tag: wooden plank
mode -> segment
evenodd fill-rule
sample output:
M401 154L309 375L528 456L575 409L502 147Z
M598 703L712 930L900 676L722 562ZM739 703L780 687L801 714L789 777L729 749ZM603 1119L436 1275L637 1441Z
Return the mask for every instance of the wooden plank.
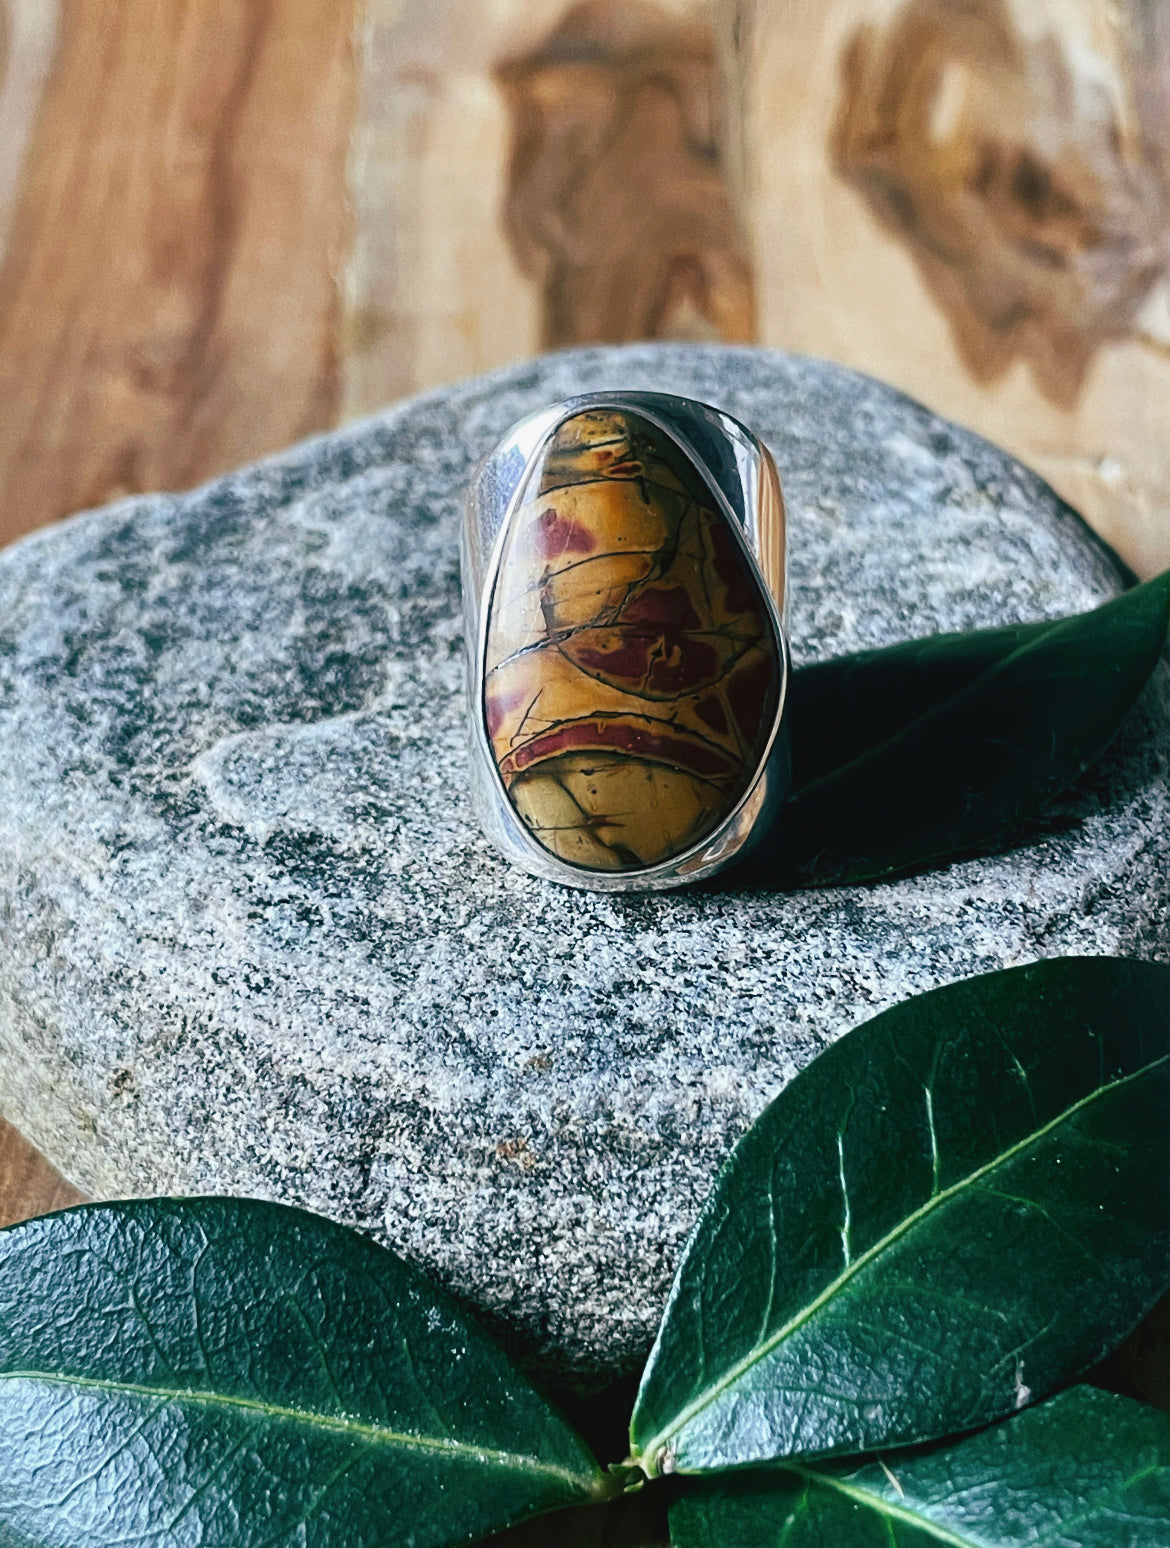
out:
M82 1202L86 1196L64 1180L58 1171L14 1128L0 1116L0 1228L25 1219Z
M355 104L354 0L286 0L271 6L244 0L62 0L56 50L31 133L0 283L0 541L83 506L135 491L186 486L335 422L337 408L340 311L337 276L348 240L345 161ZM42 0L13 0L26 10Z
M713 23L706 9L677 14L659 6L597 3L570 8L541 44L498 65L495 74L504 92L513 130L504 220L512 249L524 271L539 279L542 298L541 347L552 348L574 343L668 337L747 342L754 334L754 301L750 265L721 171L722 96Z
M0 0L0 253L3 252L20 185L23 162L55 48L59 15L59 0Z
M879 376L1019 454L1069 498L1142 574L1170 564L1170 13L1151 0L833 0L729 0L726 26L743 117L745 154L741 188L757 271L761 342L834 358Z
M1117 1352L1116 1363L1124 1379L1125 1386L1133 1395L1150 1404L1170 1411L1170 1294L1162 1299L1134 1333Z
M344 364L344 413L363 413L397 396L526 357L543 347L648 337L748 339L754 328L754 298L746 249L723 175L720 61L713 29L713 0L591 0L575 5L562 0L434 0L424 8L369 0L359 118L352 162L356 229L346 288L349 305Z

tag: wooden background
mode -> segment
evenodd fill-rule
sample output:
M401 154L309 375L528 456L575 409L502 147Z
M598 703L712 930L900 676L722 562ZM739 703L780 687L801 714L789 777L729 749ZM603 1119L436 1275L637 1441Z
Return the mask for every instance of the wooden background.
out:
M1170 5L1151 0L427 0L0 0L0 540L120 493L186 485L403 395L563 344L648 337L744 340L827 355L879 375L1015 450L1052 480L1144 575L1170 564Z
M878 375L1014 450L1053 482L1144 576L1170 564L1170 4L1150 0L427 0L0 0L0 542L119 494L186 486L403 395L560 345L642 337L750 341L829 356ZM0 1223L71 1201L78 1195L0 1119ZM1170 1401L1170 1359L1147 1359L1170 1335L1144 1333L1144 1379Z

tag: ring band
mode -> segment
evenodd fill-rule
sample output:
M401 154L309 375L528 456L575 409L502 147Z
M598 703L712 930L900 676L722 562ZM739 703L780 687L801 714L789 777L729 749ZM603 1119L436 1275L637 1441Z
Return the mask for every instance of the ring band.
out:
M786 523L779 477L765 445L733 417L693 400L648 391L583 394L534 413L516 424L475 470L467 503L461 554L468 666L471 784L483 831L508 858L539 877L598 891L662 890L696 882L743 857L766 830L788 790L790 764L784 713L789 666L786 632Z

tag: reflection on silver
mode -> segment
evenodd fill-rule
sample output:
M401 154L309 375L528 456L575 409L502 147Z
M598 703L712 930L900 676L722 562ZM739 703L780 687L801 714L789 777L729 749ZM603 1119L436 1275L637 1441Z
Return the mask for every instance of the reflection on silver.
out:
M468 682L471 787L477 814L487 836L506 857L536 876L567 885L604 892L667 890L699 881L746 856L767 831L789 790L790 758L784 712L790 664L785 624L787 580L786 523L780 483L770 452L745 426L724 412L694 400L653 392L597 392L561 401L518 422L478 466L471 481L462 533L461 558ZM722 822L691 849L655 865L621 871L595 870L568 863L544 847L514 809L492 753L485 712L484 681L492 595L509 527L517 513L529 474L557 429L573 416L592 410L627 411L643 418L672 440L708 484L714 504L736 536L768 606L780 676L775 716L762 755L742 797Z

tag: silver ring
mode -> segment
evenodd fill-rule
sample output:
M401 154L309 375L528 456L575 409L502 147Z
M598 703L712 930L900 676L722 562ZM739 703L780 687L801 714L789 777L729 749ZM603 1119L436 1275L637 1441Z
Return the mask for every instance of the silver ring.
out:
M691 399L631 390L580 395L536 412L513 426L473 475L463 528L462 558L472 793L483 830L505 856L539 877L600 892L662 890L697 882L744 857L766 832L789 789L790 761L784 711L790 666L785 623L787 553L784 502L774 462L763 443L732 416Z

